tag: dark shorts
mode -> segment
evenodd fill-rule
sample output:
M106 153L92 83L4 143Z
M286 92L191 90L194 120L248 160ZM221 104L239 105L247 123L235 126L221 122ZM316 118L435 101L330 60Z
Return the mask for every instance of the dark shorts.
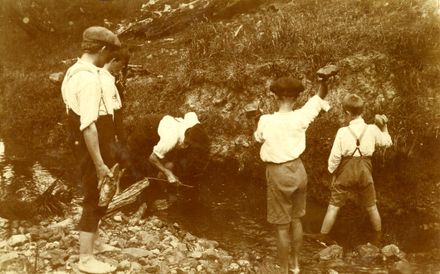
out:
M360 202L363 207L370 207L376 205L376 195L372 175L372 165L370 157L344 157L337 171L336 171L334 179L331 185L331 193L330 204L341 208L346 202L349 199Z
M307 175L301 159L297 159L292 161L280 164L274 164L268 163L266 167L267 191L267 219L269 223L276 224L288 224L294 219L302 217L305 215L306 205Z
M81 231L95 233L97 230L99 222L106 213L107 207L102 207L98 206L99 197L98 182L95 166L85 145L83 136L81 132L79 132L79 117L74 114L69 114L71 122L76 129L73 139L76 157L80 167L80 173L82 189L84 197L82 214L78 224L78 229ZM110 168L116 163L115 158L116 153L114 123L111 115L106 116L100 116L96 124L99 140L100 152L105 164Z
M359 201L363 207L370 207L376 205L376 195L375 188L373 183L366 186L360 187L346 187L342 185L332 185L331 189L331 193L330 204L334 206L340 207L344 206L347 200L350 199L355 201Z

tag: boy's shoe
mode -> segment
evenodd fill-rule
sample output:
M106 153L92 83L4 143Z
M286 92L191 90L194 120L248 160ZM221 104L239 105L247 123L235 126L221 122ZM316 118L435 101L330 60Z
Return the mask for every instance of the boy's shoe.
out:
M96 260L93 256L89 256L91 257L80 259L80 260L78 264L78 269L82 272L92 274L102 274L111 273L115 271L116 271L116 267L111 265L107 263Z
M289 269L289 273L298 274L300 273L300 269L297 267L295 268L293 268Z

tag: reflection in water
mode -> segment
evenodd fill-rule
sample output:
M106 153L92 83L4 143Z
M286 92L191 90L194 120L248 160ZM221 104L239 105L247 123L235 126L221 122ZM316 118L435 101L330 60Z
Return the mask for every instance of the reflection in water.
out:
M45 168L37 161L26 159L14 160L16 155L7 155L7 151L4 143L0 138L0 172L1 176L0 178L1 196L8 195L20 200L24 200L31 199L45 191L56 178Z
M181 202L167 211L163 211L156 213L161 217L171 222L177 222L191 232L197 235L218 241L228 251L239 256L246 254L248 258L273 258L276 254L276 249L273 229L265 222L265 185L249 181L244 178L220 178L220 174L212 174L204 178L200 192L201 201L199 203L191 202ZM0 139L0 198L4 195L10 195L15 196L19 199L27 199L41 193L54 181L58 178L59 170L67 170L61 161L50 163L50 169L43 165L37 160L33 158L30 150L26 150L25 157L18 158L5 148L5 144ZM305 273L324 273L327 268L317 264L313 257L322 247L310 240L306 240L301 255L303 268ZM306 231L317 232L322 221L325 209L309 200L307 214L304 221ZM354 264L346 264L336 268L341 273L388 273L384 265L364 265L358 262ZM430 258L428 262L420 261L418 267L418 273L433 273L433 269L440 271L439 261ZM397 220L397 224L387 225L390 233L399 238L398 244L409 242L408 236L399 234L401 224ZM350 226L350 233L354 239L364 238ZM405 231L417 228L417 224L406 224ZM423 252L430 253L429 246L428 241ZM403 248L407 251L411 251L409 246ZM422 234L417 234L420 242ZM184 198L188 194L180 193Z

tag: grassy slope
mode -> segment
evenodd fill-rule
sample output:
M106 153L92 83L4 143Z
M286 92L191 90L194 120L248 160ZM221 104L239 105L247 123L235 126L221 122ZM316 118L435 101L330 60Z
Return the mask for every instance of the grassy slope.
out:
M362 94L368 101L367 120L376 112L384 112L392 118L390 125L396 146L388 151L379 153L376 158L377 185L382 205L397 212L401 209L419 209L423 213L439 215L435 210L438 203L439 150L437 135L439 120L438 102L439 40L438 9L428 1L367 1L329 0L324 6L321 1L302 0L298 1L268 1L259 7L248 10L245 4L242 14L223 16L199 17L176 28L172 28L165 34L156 35L148 42L144 33L152 33L150 29L183 19L170 16L156 24L123 37L129 44L136 45L132 63L143 64L152 75L132 78L128 85L127 108L127 126L136 126L145 114L157 112L176 114L191 110L199 112L214 141L213 154L215 159L234 159L233 167L261 180L262 171L258 158L258 147L251 140L251 134L255 126L255 119L247 117L244 108L248 103L257 103L263 112L273 111L274 103L266 88L268 81L277 76L290 74L303 78L308 87L307 95L312 94L316 88L314 74L317 68L329 62L337 63L343 67L340 78L333 85L334 94L329 97L336 107L330 112L321 116L308 132L308 149L304 156L311 181L310 193L322 200L327 196L324 185L328 184L325 166L332 139L339 124L338 98L345 92L352 91ZM45 147L56 147L63 141L63 127L56 123L62 121L62 105L58 95L58 87L50 84L47 78L48 73L62 69L57 60L74 57L78 41L73 37L48 51L48 42L42 47L29 45L33 40L11 34L11 42L18 38L26 42L17 55L23 66L8 67L1 81L3 95L1 101L2 136L10 136ZM142 19L151 15L151 10L135 15ZM160 1L151 9L162 9L165 1ZM40 102L41 108L34 108L32 102ZM168 1L176 8L177 2ZM37 58L42 61L35 64Z

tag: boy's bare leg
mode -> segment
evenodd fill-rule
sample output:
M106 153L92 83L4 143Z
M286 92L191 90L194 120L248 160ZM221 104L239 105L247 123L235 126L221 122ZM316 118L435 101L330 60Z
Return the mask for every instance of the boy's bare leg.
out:
M298 261L299 253L302 243L303 237L303 232L301 220L298 218L294 218L291 223L292 243L291 263L291 267L294 273L299 272L299 265Z
M381 218L378 210L377 205L375 205L373 206L367 208L368 215L369 213L370 220L372 224L374 231L379 232L377 231L381 231L382 227L381 222Z
M88 256L93 256L93 249L95 237L95 233L81 231L79 234L80 250L80 259L83 258L90 257Z
M335 222L340 208L336 206L332 205L329 205L321 228L321 234L328 235L330 232Z
M281 224L283 225L278 225L276 226L277 232L277 242L278 254L279 262L281 269L282 273L288 273L289 256L290 250L290 236L289 232L290 224Z

